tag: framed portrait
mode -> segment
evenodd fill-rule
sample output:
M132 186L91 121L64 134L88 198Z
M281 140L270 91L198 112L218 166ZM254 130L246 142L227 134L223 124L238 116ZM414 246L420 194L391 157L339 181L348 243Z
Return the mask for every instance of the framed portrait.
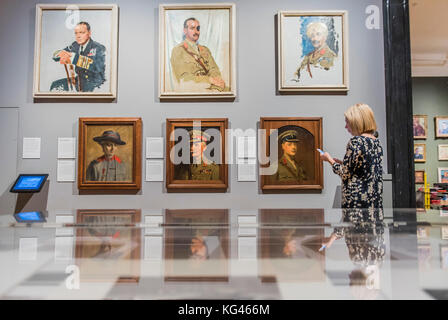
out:
M140 210L127 210L123 209L115 210L78 210L76 220L77 225L81 225L76 229L76 245L75 250L76 264L80 269L80 277L81 281L91 282L100 282L105 281L139 283L140 272L141 230L136 226L141 220L141 214Z
M207 281L228 282L229 278L229 259L230 255L229 236L229 224L228 210L224 209L218 209L210 210L206 209L190 210L166 210L165 221L166 221L164 250L165 258L165 281Z
M439 167L438 170L438 183L448 183L448 167Z
M426 145L424 144L414 144L414 162L426 162Z
M442 144L438 145L438 160L441 161L448 160L448 144Z
M228 127L228 118L191 118L189 119L166 119L166 187L169 192L225 192L228 187L228 166L226 163L226 130Z
M448 116L439 116L435 117L435 124L436 138L448 138Z
M441 239L444 240L448 240L448 226L441 226Z
M141 139L142 123L141 118L79 118L78 159L78 188L81 190L140 190L141 186Z
M424 180L425 170L415 170L415 183L418 184L424 184Z
M212 4L189 4L185 5L173 4L160 4L159 9L159 99L223 99L232 100L236 97L235 38L235 5L230 3L216 3Z
M413 131L414 139L426 139L427 137L428 124L427 119L427 115L413 115Z
M322 149L322 118L312 117L307 118L301 117L278 117L266 118L260 118L260 128L265 130L265 144L261 146L263 154L269 159L269 163L265 164L260 164L261 186L262 192L292 192L309 191L320 192L323 188L323 165L318 152L317 148Z
M347 92L349 88L348 57L348 36L347 27L348 13L344 11L327 11L323 12L311 11L279 11L278 16L278 75L278 86L279 92Z
M263 227L259 228L258 243L258 249L261 254L259 261L259 276L262 282L275 282L279 281L298 282L314 282L325 281L325 251L318 252L324 240L324 229L321 227L324 222L324 209L261 209L259 223Z
M36 4L36 13L34 71L33 98L95 98L112 99L116 98L117 76L118 16L118 6L113 4L102 5L87 4Z

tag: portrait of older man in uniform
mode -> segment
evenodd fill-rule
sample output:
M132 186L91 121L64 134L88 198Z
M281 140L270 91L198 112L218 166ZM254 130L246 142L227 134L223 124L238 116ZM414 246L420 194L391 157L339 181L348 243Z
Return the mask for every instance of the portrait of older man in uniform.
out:
M293 182L300 183L306 179L306 175L305 171L301 165L296 159L296 155L299 151L298 146L299 139L298 138L298 133L296 130L286 127L286 130L279 130L280 132L278 138L279 144L281 147L281 151L282 155L277 162L277 172L271 176L271 182Z
M91 27L88 22L80 21L74 29L75 41L66 47L54 52L52 59L56 62L64 66L66 77L55 81L51 84L50 91L59 91L92 92L96 89L100 88L106 81L105 74L105 68L106 50L105 46L93 40Z
M218 164L206 158L205 153L207 145L210 141L210 136L201 130L194 129L189 131L190 143L190 164L183 164L175 165L174 172L174 178L177 180L219 180L220 178L219 174L220 172Z
M334 60L338 55L327 45L328 32L328 28L326 24L321 22L310 22L306 29L306 35L313 46L314 50L307 54L302 61L296 73L297 80L300 80L304 72L311 78L313 78L313 74L316 69L330 70L334 65Z
M197 84L204 84L205 89L213 91L229 91L223 79L219 68L213 57L212 53L208 47L199 44L200 30L200 22L196 18L192 17L185 20L183 27L184 40L172 49L170 61L175 80L179 83L193 82Z
M103 155L91 161L86 171L86 181L131 181L131 171L123 160L116 155L118 148L126 144L126 142L121 140L120 134L118 132L111 130L105 130L101 136L94 137L93 140L98 143L102 150Z

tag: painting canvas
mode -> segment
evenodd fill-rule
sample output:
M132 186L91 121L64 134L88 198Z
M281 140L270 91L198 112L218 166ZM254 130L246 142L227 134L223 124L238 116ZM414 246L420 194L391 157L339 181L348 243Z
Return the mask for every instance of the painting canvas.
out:
M116 98L118 20L118 7L114 5L48 5L38 4L36 8L36 25L34 71L34 89L33 94L34 98Z
M428 124L426 115L414 115L413 118L413 131L414 139L426 139L427 137Z
M135 226L140 220L140 210L126 210L78 210L76 223L83 226L77 228L76 235L76 247L75 251L76 263L80 270L80 277L81 281L131 282L135 283L139 281L140 273L140 257L141 245L140 230Z
M444 167L446 168L438 168L438 182L441 183L448 183L448 168Z
M78 178L78 185L79 189L140 189L141 181L141 118L79 118Z
M448 136L448 116L437 116L439 117L435 117L435 122L436 138L447 138Z
M165 228L165 281L222 281L227 282L229 277L229 241L228 210L166 210L166 222L170 227Z
M323 187L323 171L322 162L316 149L322 147L322 118L261 118L260 123L260 128L265 130L266 140L263 152L270 160L269 164L261 164L261 187L263 192L270 192L281 191L279 192L312 190L321 191ZM277 143L277 152L271 151L271 143ZM273 135L272 130L277 130L277 138ZM271 137L277 141L271 142Z
M289 91L326 91L347 92L349 88L348 77L348 50L347 11L312 12L290 11L279 11L278 16L278 62L279 80L278 87L280 92Z
M262 254L259 260L259 276L263 282L281 282L287 280L290 282L308 282L325 281L325 251L318 252L324 239L324 229L318 226L324 223L324 209L262 209L260 212L260 224L262 225L258 239L259 251Z
M424 184L424 177L425 171L423 170L416 170L415 173L415 183L418 184Z
M224 192L227 188L228 184L228 171L227 164L225 164L226 156L225 148L226 144L226 130L228 126L228 120L225 118L207 119L198 118L196 119L167 119L167 123L166 174L166 184L168 192L184 192L193 191L197 192L206 191Z
M205 4L183 5L165 5L159 6L160 22L160 40L159 44L160 70L159 97L163 99L196 98L235 98L236 93L235 72L235 27L234 4Z
M442 161L447 160L448 160L448 144L442 144L438 146L438 160Z
M426 160L426 145L424 144L414 144L414 161L417 162L425 162Z

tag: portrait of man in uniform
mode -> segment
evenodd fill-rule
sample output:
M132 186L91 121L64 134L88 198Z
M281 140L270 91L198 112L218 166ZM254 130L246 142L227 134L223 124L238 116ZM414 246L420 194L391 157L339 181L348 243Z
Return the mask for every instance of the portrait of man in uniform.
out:
M167 147L166 150L166 187L169 192L224 192L228 187L228 165L226 162L226 132L228 125L228 118L181 118L179 119L167 119L166 124Z
M189 132L190 142L190 164L183 164L175 165L175 179L180 180L220 180L220 174L219 165L207 158L205 152L207 148L207 144L211 141L209 136L205 131L191 129Z
M87 169L86 176L86 181L128 181L131 179L129 170L126 163L116 155L117 149L121 146L126 144L126 142L121 140L119 133L111 130L107 130L100 136L94 137L93 140L98 143L102 150L103 155L91 161Z
M177 82L185 82L192 81L196 83L203 83L207 85L206 90L216 90L221 91L228 90L217 65L209 48L199 44L200 30L200 23L196 18L192 17L185 20L183 31L185 39L172 50L171 59L171 66Z
M279 91L348 91L348 82L347 35L345 31L346 12L297 12L283 11L279 13L280 47L279 71Z
M105 70L106 50L105 46L97 42L92 39L92 32L89 22L80 21L74 29L75 41L63 49L55 51L52 58L56 62L64 66L66 73L66 78L61 79L54 81L51 85L50 91L67 91L92 92L103 85L105 81Z
M280 131L278 139L282 154L280 158L277 163L277 171L271 178L272 180L280 183L283 182L292 182L301 183L306 179L306 175L305 171L300 163L296 159L296 154L301 151L298 148L299 139L298 138L298 133L295 129L288 126L278 131Z
M34 79L33 98L59 98L63 97L78 98L83 98L87 96L93 98L116 98L118 31L118 6L114 4L84 5L38 4L36 12L37 27L36 32L36 48L34 60Z
M265 193L298 192L302 190L321 190L323 186L322 164L319 160L317 149L322 147L322 118L311 118L303 117L299 118L287 117L266 117L260 119L260 127L264 132L266 139L263 147L261 151L270 161L265 163L260 163L261 190Z
M160 27L161 33L160 54L163 59L162 63L160 83L160 98L168 97L175 98L200 97L204 96L211 97L231 97L235 96L234 45L233 35L234 23L234 4L204 5L197 4L181 6L161 5Z

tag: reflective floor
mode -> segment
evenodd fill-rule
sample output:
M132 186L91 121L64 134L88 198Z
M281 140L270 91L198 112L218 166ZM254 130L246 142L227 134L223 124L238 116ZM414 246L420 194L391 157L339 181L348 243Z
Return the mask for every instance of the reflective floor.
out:
M44 213L45 222L35 223L18 222L12 215L0 215L0 299L380 299L448 299L448 218L443 211L429 211L417 214L417 221L412 221L412 211L403 211L400 220L389 218L381 224L363 227L340 223L341 210L306 209L212 210L140 210L57 210ZM344 237L337 240L328 248L321 247L336 228L344 229Z

